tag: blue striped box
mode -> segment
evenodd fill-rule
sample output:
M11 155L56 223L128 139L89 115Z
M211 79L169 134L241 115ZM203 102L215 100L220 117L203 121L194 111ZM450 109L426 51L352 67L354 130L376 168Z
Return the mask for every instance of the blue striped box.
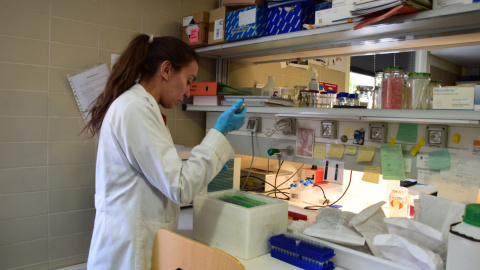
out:
M313 24L315 19L315 4L317 3L306 1L300 1L294 2L290 1L286 1L286 4L277 4L274 6L267 9L267 35L273 35L292 32L303 30L302 29L303 24ZM267 1L264 5L268 5Z
M226 17L226 21L225 40L228 41L240 40L244 39L260 37L266 35L266 27L267 23L266 16L263 6L252 6L245 8L241 9L231 12L227 13Z

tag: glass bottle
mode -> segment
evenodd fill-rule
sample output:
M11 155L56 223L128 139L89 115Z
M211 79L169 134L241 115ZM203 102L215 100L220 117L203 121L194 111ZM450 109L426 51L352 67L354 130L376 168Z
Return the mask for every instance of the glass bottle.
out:
M340 106L342 107L349 106L348 93L344 92L341 92L337 94L336 99L336 106Z
M431 80L429 84L427 85L425 90L421 99L421 109L427 110L431 110L433 105L433 89L436 88L442 87L442 81L438 80Z
M383 69L384 73L383 75L382 92L382 109L402 109L404 85L404 67L387 67Z
M356 88L356 93L358 96L359 106L365 107L369 109L372 109L373 105L373 87L371 86L367 86L357 85Z
M391 192L389 196L389 217L408 217L409 201L409 193L407 188L401 187L394 187Z
M375 77L375 84L374 97L374 101L373 108L377 109L381 109L382 107L382 98L383 78L383 71L377 71Z
M406 92L406 109L423 109L422 102L422 98L425 94L427 85L430 83L430 73L410 73L407 81Z

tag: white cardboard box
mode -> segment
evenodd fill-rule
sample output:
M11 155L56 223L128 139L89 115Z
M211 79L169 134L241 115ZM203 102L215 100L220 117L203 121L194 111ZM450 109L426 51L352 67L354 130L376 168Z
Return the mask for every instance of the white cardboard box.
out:
M319 10L315 12L315 26L324 26L339 23L346 23L347 19L351 18L351 10L354 10L353 0L333 0L332 3L332 8L327 9Z
M231 255L248 260L270 252L269 238L273 236L287 232L288 212L288 202L264 196L252 194L247 192L232 190L221 191L208 193L196 196L193 203L193 238L198 241L231 254ZM239 196L264 202L265 204L249 208L220 200L223 195L234 196Z
M433 110L474 110L474 101L475 87L446 86L447 87L434 88L433 93Z
M438 9L450 6L462 5L467 4L472 4L473 2L473 0L433 0L433 5L432 9Z

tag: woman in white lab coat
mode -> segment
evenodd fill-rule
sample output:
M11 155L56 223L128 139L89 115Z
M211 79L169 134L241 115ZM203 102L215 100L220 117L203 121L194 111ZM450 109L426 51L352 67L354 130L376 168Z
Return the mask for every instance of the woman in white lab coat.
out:
M83 130L93 136L99 134L96 170L96 188L95 200L96 216L87 265L87 269L150 269L154 235L158 229L177 229L180 204L188 204L214 177L233 154L233 150L224 135L243 126L247 109L235 112L243 104L241 99L218 118L217 122L199 145L193 148L190 158L183 163L177 153L165 120L160 113L159 106L169 109L182 103L183 99L189 96L190 85L196 78L198 70L198 57L194 50L176 37L156 37L145 35L138 35L130 43L113 68L104 91L97 99L90 113L90 120Z

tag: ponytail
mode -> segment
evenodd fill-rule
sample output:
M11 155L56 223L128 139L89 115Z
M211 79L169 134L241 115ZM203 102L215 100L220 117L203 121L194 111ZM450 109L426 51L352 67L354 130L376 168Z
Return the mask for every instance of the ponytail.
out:
M159 66L166 60L170 61L174 70L178 71L189 64L193 61L198 62L199 58L196 52L180 39L168 36L152 38L152 36L141 34L132 39L127 48L121 55L113 67L110 75L108 79L103 93L98 96L92 108L88 112L90 119L86 124L81 133L93 137L100 132L103 121L108 109L115 99L128 90L141 78L152 78L156 73Z

